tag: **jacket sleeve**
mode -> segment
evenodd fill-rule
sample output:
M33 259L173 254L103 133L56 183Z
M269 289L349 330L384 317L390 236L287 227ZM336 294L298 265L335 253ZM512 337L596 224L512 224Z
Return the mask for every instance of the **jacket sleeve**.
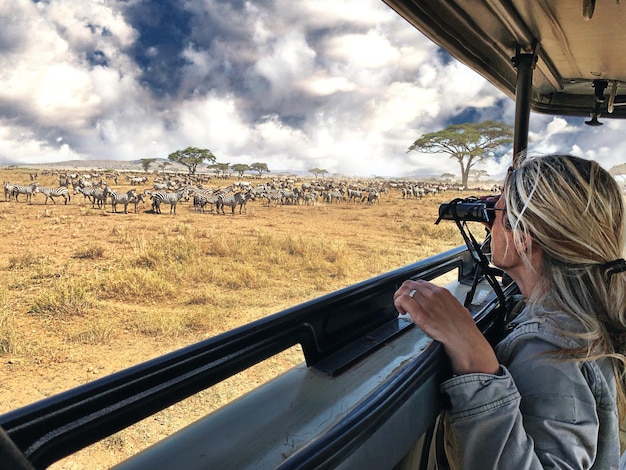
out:
M452 468L472 469L477 468L504 468L527 469L545 468L574 469L591 468L596 457L599 426L595 400L578 362L559 360L551 353L556 349L553 343L533 334L532 328L517 333L497 355L503 365L501 376L486 374L471 374L455 377L442 383L442 391L449 406L444 415L446 452Z

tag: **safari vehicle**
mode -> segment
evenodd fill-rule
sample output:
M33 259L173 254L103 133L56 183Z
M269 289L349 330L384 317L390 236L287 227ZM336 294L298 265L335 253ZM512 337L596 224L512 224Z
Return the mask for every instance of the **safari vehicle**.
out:
M479 243L468 229L471 212L454 211L442 206L441 215L462 230L466 245L318 298L185 348L0 416L0 467L5 468L43 468L64 457L298 343L302 346L305 362L119 465L120 469L195 468L432 468L432 435L440 407L438 385L449 369L441 347L393 309L392 294L406 278L436 279L454 273L449 289L468 306L483 332L492 342L501 338L500 320L518 300L518 288L488 264L488 238ZM516 101L514 152L527 149L530 112L589 117L588 125L599 125L604 118L626 118L625 97L619 92L626 82L626 69L620 47L626 43L625 12L618 1L526 0L447 0L443 1L385 0L387 4L423 33ZM482 216L480 203L471 202L477 220Z

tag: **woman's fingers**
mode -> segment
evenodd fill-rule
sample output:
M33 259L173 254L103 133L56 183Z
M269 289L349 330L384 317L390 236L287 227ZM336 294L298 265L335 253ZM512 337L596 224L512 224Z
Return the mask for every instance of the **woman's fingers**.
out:
M422 329L427 335L443 344L450 359L454 373L484 372L493 374L500 367L491 347L477 327L469 311L446 289L422 280L411 280L404 282L394 295L394 303L398 312L409 314L416 325Z
M458 329L466 327L469 323L473 324L470 314L448 290L423 280L405 281L395 294L394 303L398 312L409 314L417 326L434 339L441 341L450 335L455 335Z

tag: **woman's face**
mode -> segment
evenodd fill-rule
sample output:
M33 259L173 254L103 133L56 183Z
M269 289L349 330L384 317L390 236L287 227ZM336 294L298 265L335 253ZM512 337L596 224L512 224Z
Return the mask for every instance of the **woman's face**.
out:
M515 247L512 230L507 217L505 201L504 197L500 196L494 206L495 212L495 219L493 224L490 229L491 233L491 241L492 263L496 266L506 271L518 266L522 261Z

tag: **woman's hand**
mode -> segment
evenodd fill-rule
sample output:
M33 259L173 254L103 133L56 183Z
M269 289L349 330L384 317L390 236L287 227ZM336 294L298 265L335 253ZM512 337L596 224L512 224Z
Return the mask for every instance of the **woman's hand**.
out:
M394 295L394 304L399 313L408 313L416 324L430 337L442 343L451 361L453 373L457 375L472 373L484 373L497 374L500 369L498 361L492 348L475 324L468 310L446 289L422 280L406 280Z

